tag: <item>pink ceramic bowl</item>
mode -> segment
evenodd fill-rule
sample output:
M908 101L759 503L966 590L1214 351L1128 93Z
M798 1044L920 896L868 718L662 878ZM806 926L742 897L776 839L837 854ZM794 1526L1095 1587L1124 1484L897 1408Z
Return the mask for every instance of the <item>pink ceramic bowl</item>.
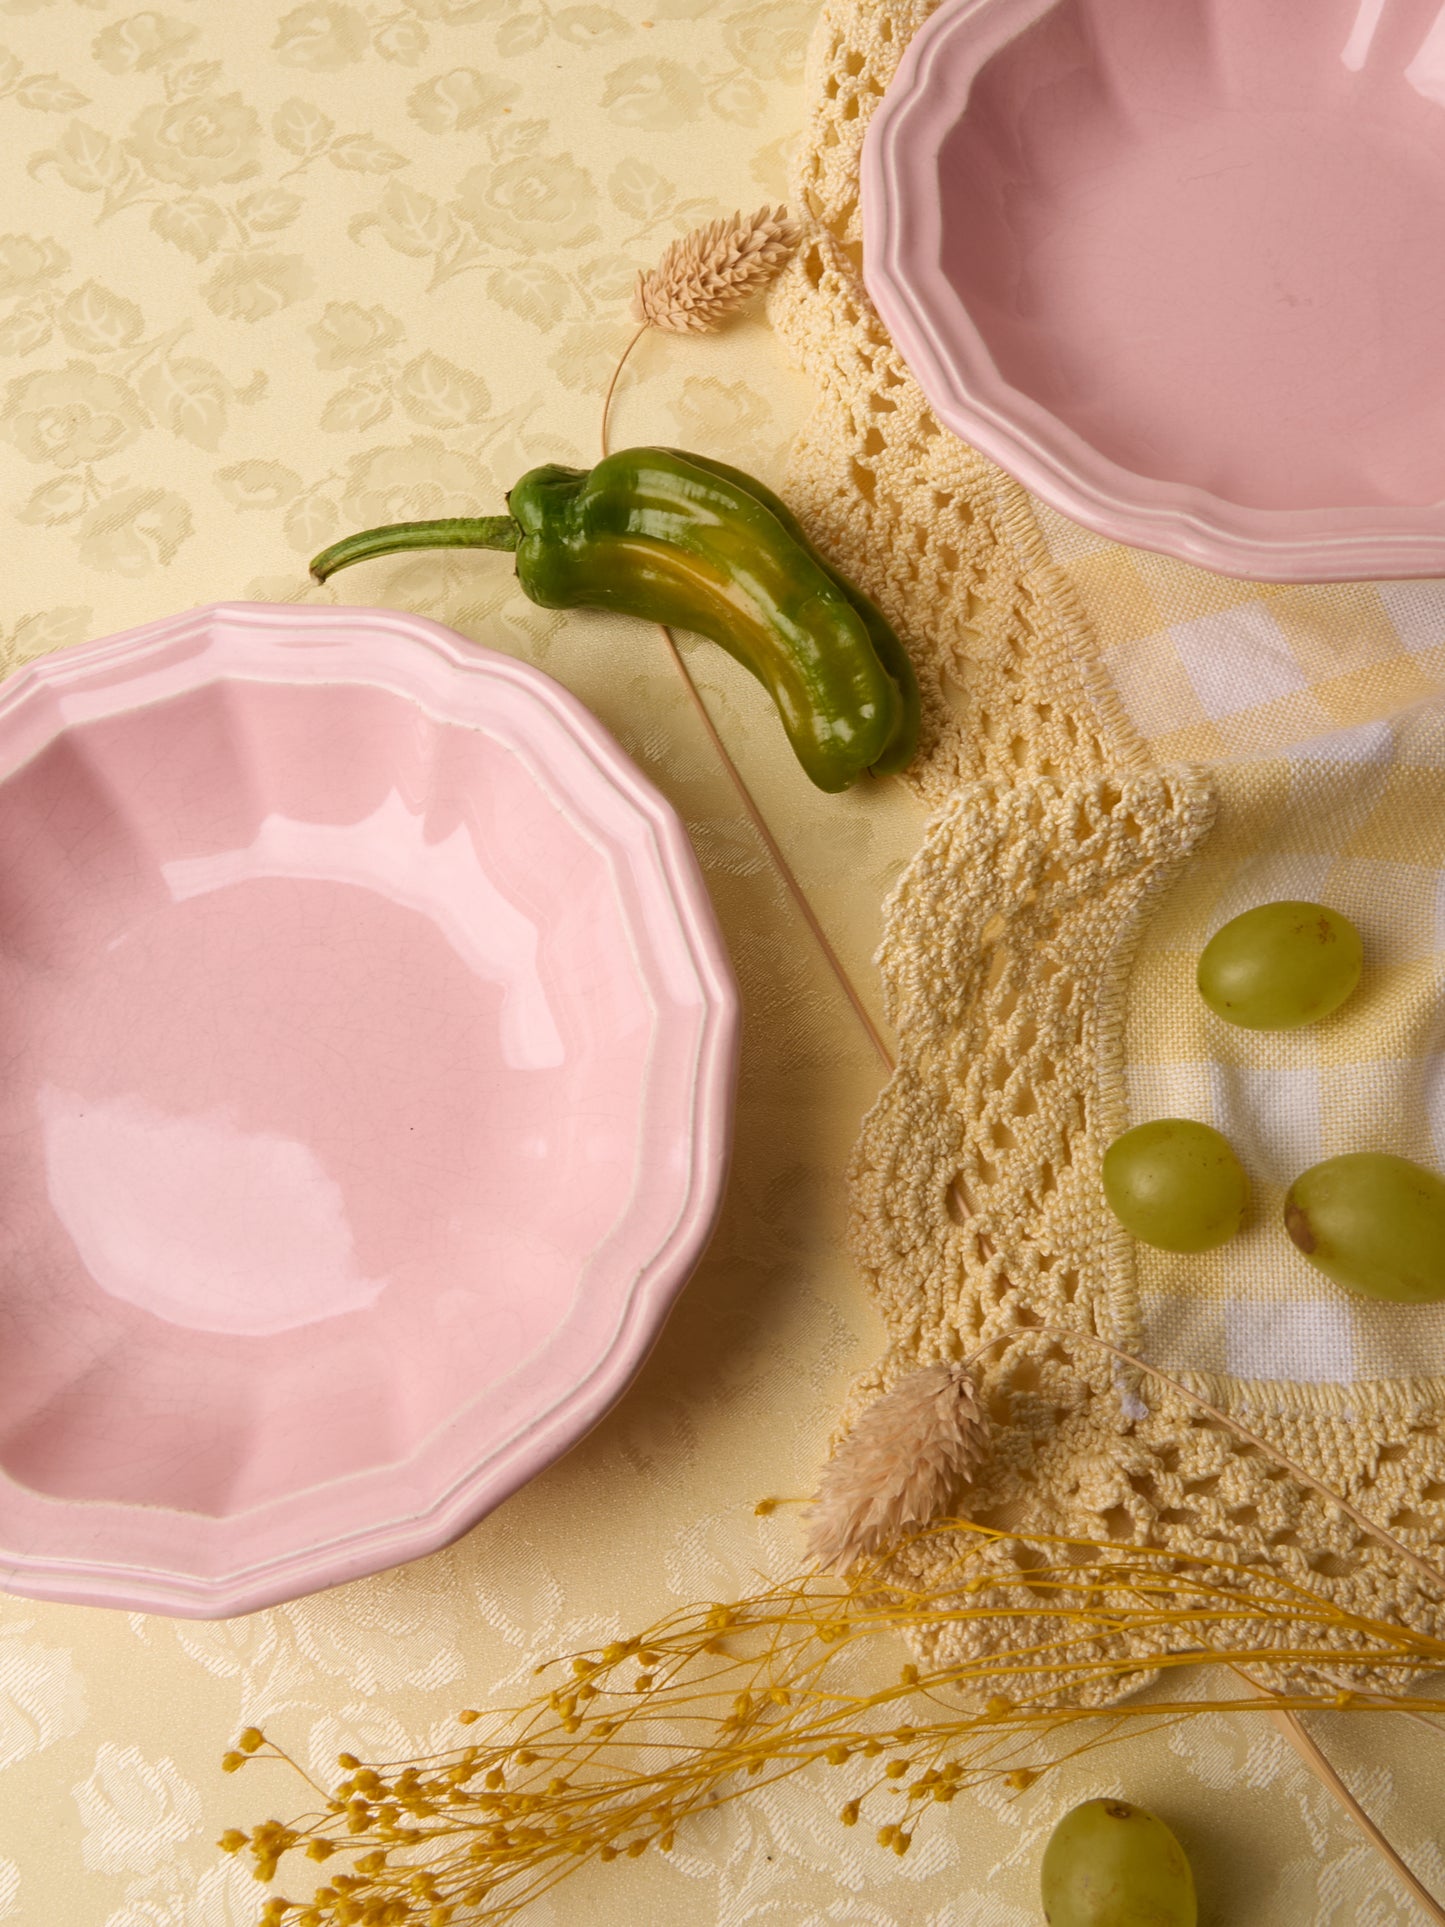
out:
M1105 535L1238 575L1277 581L1445 573L1445 15L1428 0L947 0L912 43L868 133L863 176L866 281L881 314L940 418L1060 510Z
M725 1183L738 1024L735 985L682 824L590 714L544 675L418 618L377 610L221 605L35 662L0 690L0 1583L30 1596L201 1616L239 1613L382 1568L446 1544L575 1442L622 1393L707 1241Z

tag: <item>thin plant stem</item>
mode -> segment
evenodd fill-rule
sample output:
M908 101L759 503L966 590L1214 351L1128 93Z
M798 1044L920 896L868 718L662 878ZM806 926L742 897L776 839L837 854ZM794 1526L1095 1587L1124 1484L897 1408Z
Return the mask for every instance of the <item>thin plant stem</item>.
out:
M714 750L726 771L757 836L763 844L788 893L870 1041L885 1073L891 1075L895 1059L780 847L747 784L728 751L689 672L671 630L664 626L661 631L673 660L686 685L691 702Z
M1278 1728L1302 1762L1367 1838L1401 1882L1440 1927L1445 1927L1445 1909L1428 1891L1361 1805L1307 1729L1298 1710L1281 1705L1267 1710L1267 1717ZM1236 1664L1230 1668L1240 1680L1261 1698L1277 1697L1268 1686L1258 1680L1243 1666Z
M609 454L609 421L612 402L619 379L633 350L647 331L649 324L644 321L632 335L624 347L614 368L603 399L600 430L601 451L604 458Z
M1445 1908L1421 1882L1345 1784L1334 1767L1304 1726L1298 1713L1281 1709L1270 1711L1267 1716L1279 1729L1308 1769L1320 1782L1371 1843L1431 1920L1445 1927Z
M1168 1387L1262 1452L1330 1503L1339 1507L1369 1536L1403 1557L1439 1590L1445 1589L1445 1577L1422 1557L1279 1449L1177 1380L1095 1334L1081 1329L1034 1327L1037 1336L1062 1343L1081 1338ZM1342 1781L1316 1740L1306 1731L1295 1712L1280 1707L1269 1714L1291 1745L1434 1921L1445 1927L1445 1909L1424 1887ZM1018 1333L1003 1334L977 1349L965 1363L969 1365L1006 1338L1018 1338Z

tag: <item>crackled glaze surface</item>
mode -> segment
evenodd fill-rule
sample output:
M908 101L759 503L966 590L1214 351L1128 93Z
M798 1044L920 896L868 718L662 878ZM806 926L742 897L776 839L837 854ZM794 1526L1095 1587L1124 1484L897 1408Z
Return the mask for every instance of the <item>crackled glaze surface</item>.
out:
M1104 533L1240 574L1295 579L1438 572L1445 564L1445 367L1437 351L1445 264L1445 17L1431 0L1274 0L1270 6L1195 0L1162 11L1147 0L955 0L918 35L872 128L864 175L868 284L898 343L943 418L1060 509Z
M16 677L0 702L0 1127L7 1148L0 1183L0 1576L22 1592L186 1611L236 1610L358 1573L444 1542L574 1441L623 1388L705 1240L721 1190L731 1089L735 1003L725 956L681 826L584 710L541 675L403 615L235 605L65 653Z

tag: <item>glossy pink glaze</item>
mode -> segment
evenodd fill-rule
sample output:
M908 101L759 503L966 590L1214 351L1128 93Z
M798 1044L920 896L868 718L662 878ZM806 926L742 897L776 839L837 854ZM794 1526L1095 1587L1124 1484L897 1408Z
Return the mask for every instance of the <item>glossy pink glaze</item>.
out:
M440 1546L572 1444L625 1388L704 1244L722 1193L736 1041L736 999L721 941L681 824L590 715L540 673L400 613L226 605L37 662L0 689L0 1053L0 1581L37 1596L209 1615L249 1610Z
M1432 0L947 0L914 41L869 132L864 169L865 278L881 313L941 418L1064 512L1105 534L1241 575L1287 580L1440 573L1445 561L1445 9Z

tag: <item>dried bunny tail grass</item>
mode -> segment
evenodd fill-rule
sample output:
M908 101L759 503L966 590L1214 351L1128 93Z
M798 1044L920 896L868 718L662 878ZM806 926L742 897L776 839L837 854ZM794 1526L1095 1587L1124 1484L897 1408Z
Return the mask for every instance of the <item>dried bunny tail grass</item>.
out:
M748 216L738 213L710 223L672 242L655 268L639 274L633 300L633 318L641 324L674 334L711 331L776 276L799 244L800 230L783 209L764 206Z
M963 1366L936 1364L913 1371L867 1409L826 1466L809 1518L808 1552L826 1570L845 1571L865 1556L940 1515L987 1453L988 1430L971 1373Z
M737 213L706 225L672 242L655 268L639 273L630 310L638 327L625 346L611 376L603 402L601 428L602 455L609 452L609 424L612 399L632 349L650 327L673 335L712 331L778 274L798 245L802 231L782 207L763 207L748 216Z

